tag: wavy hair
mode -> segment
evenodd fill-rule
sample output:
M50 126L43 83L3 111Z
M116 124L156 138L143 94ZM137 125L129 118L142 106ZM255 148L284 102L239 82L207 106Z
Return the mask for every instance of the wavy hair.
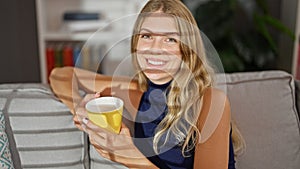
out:
M190 12L184 4L178 0L149 0L140 13L134 26L133 35L131 41L131 52L133 56L133 63L138 71L137 74L137 78L141 89L145 91L147 90L147 78L139 66L137 59L136 49L138 42L139 32L145 18L154 12L158 12L171 16L175 19L180 36L180 49L182 56L182 62L179 70L173 78L168 90L167 101L168 112L165 117L160 123L156 129L153 141L154 152L159 153L161 145L165 145L169 142L171 138L175 138L176 142L182 146L182 153L185 157L186 152L192 150L195 146L200 137L200 132L196 125L202 105L202 97L205 90L213 85L213 76L214 72L212 68L209 64L206 57L205 50L196 21Z

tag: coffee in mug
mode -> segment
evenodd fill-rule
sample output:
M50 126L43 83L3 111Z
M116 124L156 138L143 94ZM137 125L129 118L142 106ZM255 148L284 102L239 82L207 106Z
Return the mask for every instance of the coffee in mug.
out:
M92 100L87 103L85 107L87 111L88 115L88 117L94 124L107 130L118 134L120 131L122 123L122 119L123 107L124 103L123 102L120 98L114 97L101 97Z

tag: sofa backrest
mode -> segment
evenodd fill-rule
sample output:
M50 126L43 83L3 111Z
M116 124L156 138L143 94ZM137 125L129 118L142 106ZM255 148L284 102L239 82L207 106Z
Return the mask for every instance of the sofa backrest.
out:
M300 165L300 142L299 119L296 107L296 100L294 79L290 74L280 71L266 71L264 72L241 73L227 74L225 76L226 82L219 82L217 86L227 89L227 93L231 104L232 116L233 119L237 124L246 142L246 148L244 153L237 158L237 169L281 169L285 168L292 169L299 169Z
M2 84L0 87L0 104L1 112L5 117L6 126L5 130L9 140L9 146L13 163L15 169L28 169L32 168L47 169L81 169L88 168L88 158L87 139L85 135L75 127L72 116L68 108L58 100L54 96L48 86L40 84Z

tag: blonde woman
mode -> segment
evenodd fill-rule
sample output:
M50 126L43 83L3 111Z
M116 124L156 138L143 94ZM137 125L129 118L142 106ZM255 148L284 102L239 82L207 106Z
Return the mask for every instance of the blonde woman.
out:
M60 68L53 71L50 78L51 85L55 93L73 110L75 124L82 130L88 133L90 140L100 155L111 160L122 164L130 168L184 168L207 169L235 169L234 153L231 129L230 105L225 93L213 87L213 72L207 61L199 30L193 17L188 9L178 0L150 0L143 8L135 23L131 44L133 63L137 71L136 79L129 79L117 77L110 77L98 74L93 74L84 70L69 68ZM125 103L125 107L129 113L125 118L120 134L114 134L98 127L90 122L83 107L88 100L94 97L98 97L112 95L122 98ZM79 85L88 91L98 91L95 96L88 95L74 110L74 105L80 98L78 91L70 91L70 88L77 89ZM234 125L232 131L238 143L239 135ZM58 79L73 77L72 85L69 81L62 81ZM88 76L94 77L94 83L88 82ZM134 122L131 126L129 121Z

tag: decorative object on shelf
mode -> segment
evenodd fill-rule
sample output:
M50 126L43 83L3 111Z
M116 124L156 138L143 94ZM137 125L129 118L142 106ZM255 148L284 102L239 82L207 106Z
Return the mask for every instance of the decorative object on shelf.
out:
M71 21L88 20L97 20L101 19L101 14L97 12L91 12L75 11L68 11L63 14L63 20L66 21Z
M265 0L258 0L245 2L242 0L226 0L216 1L210 0L199 4L194 13L196 19L200 28L208 37L212 42L217 50L224 67L225 72L251 71L273 69L275 65L276 58L278 54L278 46L276 41L272 35L275 31L286 34L293 40L295 39L294 34L277 19L271 16L267 4Z
M63 19L62 31L69 32L93 32L98 30L99 29L104 28L108 25L108 21L104 18L103 14L102 14L98 12L92 12L74 11L68 11L64 13L62 17Z

